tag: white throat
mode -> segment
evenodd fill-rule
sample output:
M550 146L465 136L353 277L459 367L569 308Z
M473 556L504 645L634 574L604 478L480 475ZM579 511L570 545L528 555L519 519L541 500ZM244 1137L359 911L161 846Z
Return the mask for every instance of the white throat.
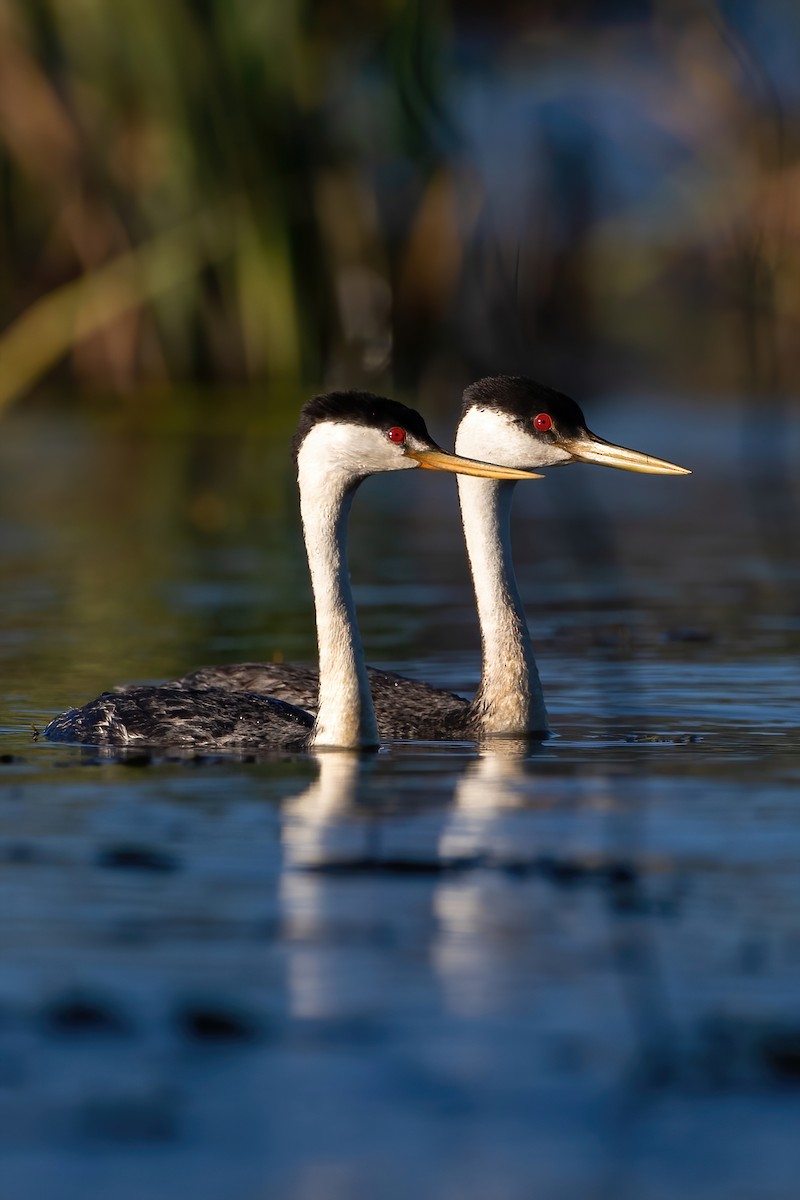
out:
M547 731L548 726L545 705L532 645L513 568L510 539L510 515L514 483L459 475L458 484L464 533L475 593L481 635L483 659L481 683L473 704L479 730L486 734L515 734ZM488 420L473 419L474 410L470 410L459 427L456 440L456 453L495 462L508 462L507 449L487 435Z
M319 660L319 691L318 710L311 741L315 747L355 748L376 746L380 743L368 681L364 654L351 589L347 559L347 522L356 484L350 471L332 472L326 447L324 426L307 434L298 454L298 474L301 513L315 605Z

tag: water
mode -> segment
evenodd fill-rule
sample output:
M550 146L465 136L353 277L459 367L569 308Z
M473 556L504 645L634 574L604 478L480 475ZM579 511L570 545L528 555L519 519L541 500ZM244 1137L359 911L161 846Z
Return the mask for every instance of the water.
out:
M282 430L162 430L143 413L126 421L37 410L11 416L0 449L0 531L3 537L0 725L0 1160L9 1196L39 1198L392 1197L794 1197L800 1108L800 839L797 640L796 491L781 490L780 455L742 461L737 411L665 404L604 407L591 422L602 434L696 468L685 481L571 467L518 491L515 548L556 739L532 752L516 743L398 746L362 761L340 754L247 763L224 757L116 764L79 749L33 742L30 726L120 680L164 678L205 662L272 656L313 658L311 611ZM450 480L425 474L369 482L353 507L351 559L369 659L468 692L477 682L476 632ZM791 426L780 450L796 457L798 427Z

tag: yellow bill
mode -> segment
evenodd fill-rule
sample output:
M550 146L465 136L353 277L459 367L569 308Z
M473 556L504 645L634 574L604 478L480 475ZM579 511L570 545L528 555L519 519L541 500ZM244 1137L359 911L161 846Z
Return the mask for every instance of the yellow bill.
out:
M587 431L588 436L561 439L559 444L569 451L575 460L641 473L672 475L682 475L691 474L690 470L669 462L608 442Z
M542 475L532 472L478 461L461 457L439 449L421 450L406 448L405 454L419 462L420 466L426 469L439 470L474 476L504 480L538 479Z

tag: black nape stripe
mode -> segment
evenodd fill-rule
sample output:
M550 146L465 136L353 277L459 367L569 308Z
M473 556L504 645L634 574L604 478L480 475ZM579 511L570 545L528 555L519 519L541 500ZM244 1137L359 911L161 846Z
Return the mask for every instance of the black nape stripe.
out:
M295 462L304 439L315 425L325 421L384 429L400 426L419 440L431 446L435 445L429 434L422 416L416 411L397 401L368 392L342 391L318 395L308 401L301 411L297 428L292 440L292 451Z

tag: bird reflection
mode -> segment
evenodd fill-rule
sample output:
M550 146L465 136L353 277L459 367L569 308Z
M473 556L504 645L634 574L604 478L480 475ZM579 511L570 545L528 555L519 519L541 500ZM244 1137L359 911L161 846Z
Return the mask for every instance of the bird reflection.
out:
M454 802L440 841L440 860L454 868L444 873L432 899L437 928L431 959L448 1009L459 1016L473 1018L490 1014L528 995L539 963L545 978L560 953L565 929L574 938L606 917L599 889L574 886L582 880L592 880L593 867L607 856L610 782L600 771L584 779L571 775L566 793L563 771L557 780L540 771L539 755L524 739L494 739L479 746L479 757L470 763L456 787ZM568 897L559 889L569 887Z
M330 751L316 755L318 774L315 781L285 804L282 831L282 842L285 862L289 867L304 868L326 867L363 857L365 847L367 810L358 807L365 795L374 760L368 759L356 752Z
M494 1012L512 987L522 946L529 943L534 925L528 890L521 893L505 871L479 869L446 873L432 900L438 929L432 948L432 962L447 1009L460 1017L474 1017ZM531 781L523 768L531 747L527 739L493 739L479 747L479 757L469 765L456 787L454 802L440 840L439 853L444 864L491 868L528 861L536 855L530 817Z
M445 862L458 863L506 861L509 853L516 854L519 849L518 840L508 820L508 814L530 800L530 784L522 767L532 747L528 738L496 738L479 745L479 757L469 765L456 787L455 804L440 841L439 856Z
M284 863L280 886L290 1012L298 1018L321 1020L358 1019L390 1011L402 1001L404 987L431 989L428 1001L457 1014L473 1016L492 1012L522 993L521 964L548 958L559 930L580 912L602 915L597 888L570 887L568 904L552 890L564 879L592 879L592 865L601 855L610 798L602 775L583 782L571 777L565 807L564 778L550 779L526 739L495 739L481 746L476 759L421 760L418 768L397 759L365 759L349 752L325 752L317 755L317 778L284 806L282 832ZM402 946L425 947L426 975L406 978ZM575 807L576 785L583 794Z
M432 922L429 905L416 903L396 905L397 889L404 895L411 879L428 877L438 869L438 848L452 793L451 780L442 793L440 778L432 776L427 794L420 794L418 777L394 771L388 778L380 762L354 753L329 751L317 755L317 780L285 804L282 831L284 866L279 889L287 954L287 978L290 1010L294 1017L322 1020L365 1016L388 1008L399 994L391 970L397 956L387 952L414 929L416 935Z
M341 932L350 922L346 899L326 869L362 859L366 833L359 803L371 771L371 764L356 752L333 751L316 754L318 776L305 790L284 803L281 835L284 863L279 889L284 939L287 949L287 983L290 1014L297 1019L320 1020L337 1018L361 1011L374 997L375 974L364 970L359 953L342 953Z

